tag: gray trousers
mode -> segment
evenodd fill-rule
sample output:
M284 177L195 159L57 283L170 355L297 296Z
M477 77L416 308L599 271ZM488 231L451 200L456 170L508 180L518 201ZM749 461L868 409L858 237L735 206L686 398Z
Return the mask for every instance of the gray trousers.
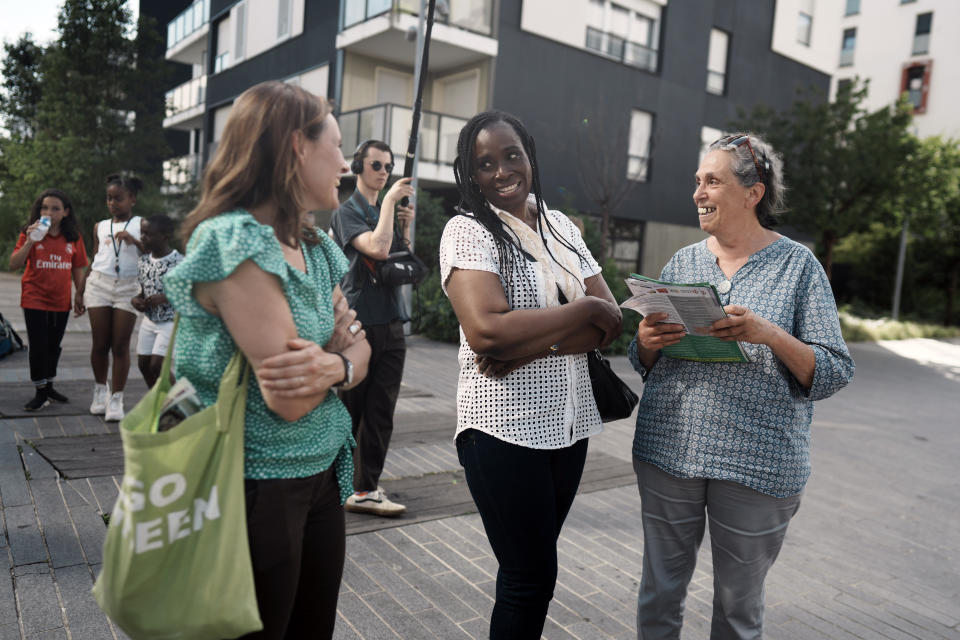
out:
M714 575L714 592L711 640L758 639L762 637L765 576L778 555L790 520L799 508L801 495L780 499L760 493L735 482L703 479L682 479L635 459L634 464L641 496L644 539L643 567L638 602L637 624L638 638L645 640L676 639L680 637L687 588L693 573L706 522L709 517Z

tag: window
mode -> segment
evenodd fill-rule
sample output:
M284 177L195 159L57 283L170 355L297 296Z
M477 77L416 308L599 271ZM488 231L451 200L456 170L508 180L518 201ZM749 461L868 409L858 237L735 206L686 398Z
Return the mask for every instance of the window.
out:
M837 95L851 90L853 83L852 79L847 78L845 79L839 79L837 85Z
M277 37L278 39L286 37L290 35L292 18L292 0L279 0L278 5L278 18Z
M933 13L928 11L928 13L918 14L916 20L915 32L912 51L912 55L925 54L929 51L929 44Z
M246 26L245 21L246 7L246 3L239 3L234 10L234 18L236 22L234 45L235 60L241 60L245 55L245 34Z
M810 46L812 32L813 10L813 0L801 0L800 5L800 9L798 13L797 36L797 41L806 46Z
M854 59L854 53L856 42L856 28L848 28L843 31L841 54L840 55L840 66L849 66L853 65Z
M217 24L216 33L216 54L214 60L214 68L213 72L217 73L229 67L230 63L230 19L228 15Z
M932 66L932 61L905 65L902 73L901 92L906 92L909 100L913 105L915 114L921 114L925 113L930 84L930 77Z
M633 110L631 114L627 169L627 178L645 183L648 178L651 134L652 130L653 114L639 110Z
M860 10L860 0L846 0L845 16L848 16L858 14Z
M635 11L607 0L589 0L586 15L587 24L585 46L589 50L594 51L629 65L655 72L657 65L659 11L652 5L650 11L657 15L649 15Z
M701 143L698 164L702 162L708 151L710 145L722 137L723 130L707 126L703 126L701 129Z
M726 32L715 28L711 30L709 49L706 91L718 95L723 95L725 91L725 80L728 52L729 36Z

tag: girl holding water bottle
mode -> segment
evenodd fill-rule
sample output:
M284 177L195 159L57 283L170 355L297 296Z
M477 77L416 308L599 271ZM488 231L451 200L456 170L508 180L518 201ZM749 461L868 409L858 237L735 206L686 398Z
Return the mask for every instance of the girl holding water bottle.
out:
M91 361L95 382L90 410L91 414L103 414L106 421L120 421L124 416L123 392L130 369L130 342L137 314L130 300L140 292L138 280L138 259L144 251L140 238L141 217L133 215L133 208L143 184L139 178L126 173L108 175L106 182L106 201L111 217L95 224L93 239L93 260L81 288L90 319L92 335ZM108 392L107 381L111 352L113 357L112 393Z
M26 266L22 277L21 300L29 343L29 360L31 380L35 386L35 396L23 407L29 411L37 411L54 401L64 403L69 399L54 389L53 384L61 351L60 345L64 334L71 306L71 280L79 292L73 306L78 316L84 312L80 290L87 258L82 237L79 232L76 216L68 196L58 189L47 189L34 201L28 224L22 229L9 263L11 270Z

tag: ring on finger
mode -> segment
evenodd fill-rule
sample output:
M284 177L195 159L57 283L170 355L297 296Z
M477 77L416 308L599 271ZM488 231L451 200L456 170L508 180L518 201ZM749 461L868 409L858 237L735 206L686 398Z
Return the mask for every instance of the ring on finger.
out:
M349 331L352 335L356 335L359 331L360 327L359 323L354 323L349 326Z

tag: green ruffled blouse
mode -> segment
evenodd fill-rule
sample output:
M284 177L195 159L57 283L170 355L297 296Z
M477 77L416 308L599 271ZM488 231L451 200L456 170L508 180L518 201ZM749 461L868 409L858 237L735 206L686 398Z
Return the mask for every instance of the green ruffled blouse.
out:
M325 233L318 231L319 245L303 245L306 267L306 274L287 264L272 227L261 224L246 211L239 210L216 216L198 225L191 238L184 260L164 276L166 294L180 316L174 354L175 376L188 378L206 406L216 401L219 380L237 346L222 320L208 313L192 296L193 283L218 281L227 277L245 260L253 260L262 270L279 277L300 337L323 345L329 340L334 326L332 293L348 266L344 254ZM255 378L250 376L245 423L245 477L253 479L293 478L312 476L334 466L343 502L353 491L352 430L349 412L332 391L319 406L295 422L286 422L267 407ZM250 305L257 305L257 300L251 296Z

